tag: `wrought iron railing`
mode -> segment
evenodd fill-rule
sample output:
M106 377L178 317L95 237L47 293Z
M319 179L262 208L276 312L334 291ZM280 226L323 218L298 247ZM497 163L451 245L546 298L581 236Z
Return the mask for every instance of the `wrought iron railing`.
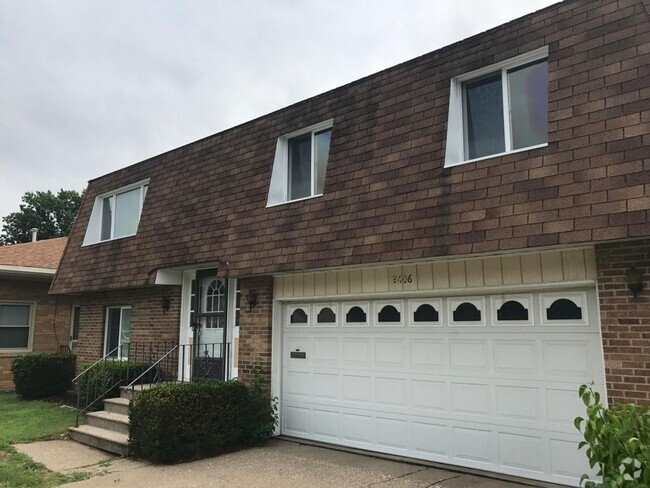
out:
M137 385L148 384L155 384L175 382L204 381L222 381L231 377L231 367L230 363L231 353L231 343L210 343L201 345L183 344L174 346L129 383L126 388L134 392Z
M77 393L76 423L78 427L80 415L90 409L109 396L119 396L119 389L124 386L134 392L135 385L195 381L222 381L230 377L230 358L231 348L229 343L217 343L194 345L188 344L180 345L168 341L164 342L130 343L120 344L88 367L73 380Z

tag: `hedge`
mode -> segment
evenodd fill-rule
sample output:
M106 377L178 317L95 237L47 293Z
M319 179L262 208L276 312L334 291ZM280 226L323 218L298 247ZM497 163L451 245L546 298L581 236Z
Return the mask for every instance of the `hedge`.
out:
M171 384L150 389L139 393L132 402L130 408L130 444L131 454L154 462L165 464L211 456L255 444L270 437L273 433L277 423L276 404L263 395L259 386L249 387L235 379L227 382Z
M41 353L37 353L17 357L11 364L16 393L23 399L28 400L43 398L56 395L61 395L70 389L75 375L75 356L67 354Z
M125 386L137 378L151 366L151 363L128 361L108 360L99 363L86 373L80 376L78 386L80 393L80 405L82 408L90 405L95 408L101 408L101 399L120 397L120 387ZM138 383L149 383L156 375L156 368L154 368L144 377ZM86 365L84 369L90 366Z

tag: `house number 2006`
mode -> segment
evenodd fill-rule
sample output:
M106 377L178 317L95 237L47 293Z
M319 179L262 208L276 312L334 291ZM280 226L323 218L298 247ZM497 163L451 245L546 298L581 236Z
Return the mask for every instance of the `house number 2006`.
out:
M393 275L393 283L412 283L413 281L412 274L407 274L409 275Z

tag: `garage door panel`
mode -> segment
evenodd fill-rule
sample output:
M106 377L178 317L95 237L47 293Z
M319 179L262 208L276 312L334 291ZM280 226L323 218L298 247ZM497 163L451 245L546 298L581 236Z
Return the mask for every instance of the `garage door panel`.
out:
M340 437L340 430L339 421L340 413L336 410L329 410L321 408L313 408L312 415L313 435L325 439L320 439L329 442L337 441Z
M368 445L374 444L373 431L373 419L371 414L364 414L345 412L342 415L342 425L343 439L357 443Z
M408 403L409 395L409 388L408 381L403 378L399 378L377 377L375 380L375 403L379 405L394 407L406 408L410 405Z
M453 455L457 458L484 464L493 464L492 454L494 453L493 444L493 434L490 430L467 427L452 427L452 433Z
M489 417L491 413L490 389L488 385L482 384L452 383L451 388L452 408L454 413L459 414L464 414L484 416Z
M499 432L497 438L499 458L499 462L502 466L526 471L525 476L539 475L543 473L545 464L544 441L542 437L531 436Z
M488 367L488 346L485 340L472 340L452 339L449 341L450 357L450 368L451 372L487 371Z
M449 457L449 426L442 423L416 422L414 421L411 426L412 442L414 452L422 455L427 459L431 460L446 461Z
M539 406L542 400L542 395L539 389L526 386L498 385L495 387L496 405L496 413L499 418L506 420L510 420L532 422L541 422Z
M576 392L581 383L595 380L597 390L604 391L601 342L596 313L588 308L596 305L595 292L589 289L581 303L587 325L542 323L541 294L529 291L515 295L526 298L530 321L524 325L495 325L498 315L492 308L494 303L504 304L512 295L477 297L485 326L449 326L449 303L447 298L415 299L414 303L435 302L440 312L437 326L412 326L410 300L398 297L381 299L382 304L398 303L405 324L398 326L375 326L376 302L365 302L369 324L365 327L285 327L283 333L282 414L281 429L284 434L365 449L482 469L547 481L576 485L580 476L588 468L584 454L576 449L580 438L573 425L573 419L585 412ZM346 302L327 304L343 312ZM290 357L297 350L304 352L304 357ZM316 311L320 300L306 307ZM463 303L468 300L461 297L455 302Z
M413 411L421 410L427 412L444 412L447 408L448 384L441 381L421 380L413 379L411 382L411 400Z
M332 400L336 401L339 399L341 386L340 383L340 375L333 373L319 372L321 373L314 372L312 376L313 392L313 397L318 400Z
M408 434L409 430L407 420L393 418L381 417L376 417L377 441L378 445L389 448L402 450L406 451L410 443Z
M335 368L339 367L340 359L340 340L336 337L322 337L316 336L313 340L313 353L311 356L311 360L315 366L322 367L330 367Z
M342 400L345 402L372 404L373 396L372 389L373 379L370 375L366 376L354 375L343 375L343 395Z
M359 367L372 368L372 340L369 338L350 338L346 337L343 341L342 354L342 362L344 367Z
M426 339L414 338L409 341L409 349L411 370L417 371L421 370L430 374L433 371L439 371L444 369L446 364L445 347L445 341L442 339Z
M400 338L378 338L374 340L374 366L377 368L398 369L402 370L406 365L406 361L407 355L405 349L405 340Z
M513 373L517 375L534 375L538 373L537 352L537 346L535 340L508 340L498 339L493 341L493 353L495 369L496 373Z

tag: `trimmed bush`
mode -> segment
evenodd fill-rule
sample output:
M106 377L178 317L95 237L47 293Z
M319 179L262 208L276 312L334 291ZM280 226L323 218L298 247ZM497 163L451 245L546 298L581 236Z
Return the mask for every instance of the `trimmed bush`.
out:
M575 426L583 435L585 440L579 444L579 449L585 447L590 466L602 480L592 481L587 474L583 475L580 484L586 488L646 488L650 486L650 408L646 406L637 406L633 404L615 404L608 409L602 405L599 393L593 390L592 385L581 385L579 393L586 407L587 418L575 418Z
M95 365L91 370L79 377L80 405L83 408L94 402L91 407L96 408L101 408L102 404L101 399L120 397L120 387L125 386L137 378L151 366L151 363L128 361L108 360ZM153 368L139 383L150 383L156 376L157 369Z
M44 398L56 395L61 395L70 389L75 375L75 356L66 354L36 353L17 357L13 360L11 368L13 375L16 393L23 399L28 400Z
M227 382L171 384L150 389L137 394L130 407L130 448L133 455L158 463L165 464L215 455L258 443L271 437L277 423L276 404L266 397L259 386L248 387L235 379Z

